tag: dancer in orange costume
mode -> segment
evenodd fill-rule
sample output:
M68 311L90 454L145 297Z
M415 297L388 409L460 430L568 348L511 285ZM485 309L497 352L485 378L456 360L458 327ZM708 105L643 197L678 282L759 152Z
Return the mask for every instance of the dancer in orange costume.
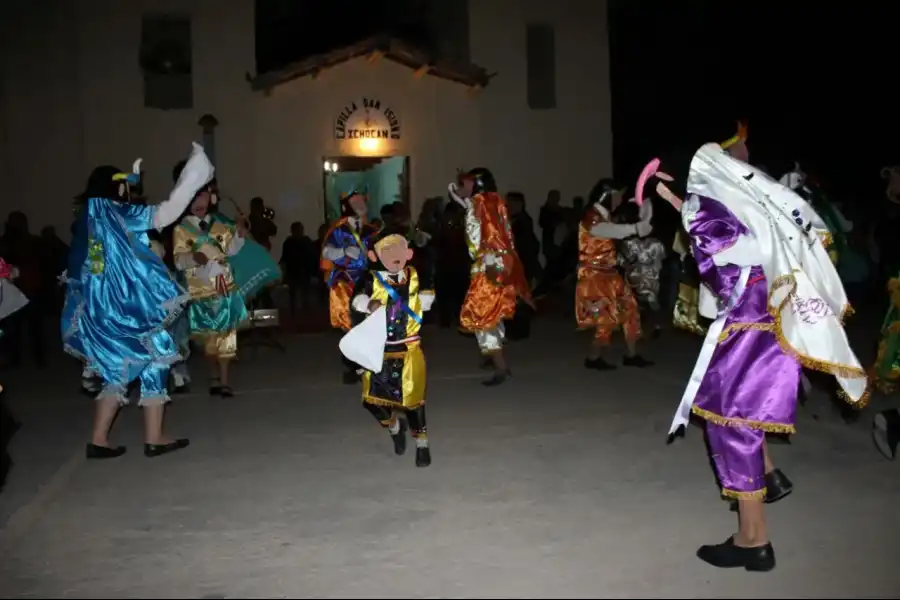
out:
M652 228L647 220L634 224L617 224L610 222L610 214L621 203L623 190L608 179L602 179L592 190L589 198L591 204L579 226L579 259L575 300L576 323L580 329L594 328L595 333L590 352L584 363L586 368L598 370L615 369L614 365L606 361L602 355L605 348L609 345L613 331L618 327L622 328L628 353L623 362L624 366L645 367L654 364L637 354L636 346L641 334L640 319L637 302L632 292L617 270L616 241L634 235L647 236Z
M511 374L503 353L505 333L503 321L510 319L515 315L518 299L531 305L531 295L521 262L515 250L505 201L499 193L493 175L486 168L477 168L459 176L459 181L449 186L450 196L464 207L467 242L472 261L470 286L460 314L461 330L474 333L482 354L488 359L484 365L493 367L494 374L482 383L487 386L501 385Z

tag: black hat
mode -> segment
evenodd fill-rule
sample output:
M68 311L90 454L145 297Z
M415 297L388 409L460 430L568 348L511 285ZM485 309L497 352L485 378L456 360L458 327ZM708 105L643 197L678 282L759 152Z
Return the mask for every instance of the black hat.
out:
M592 188L588 196L588 201L591 206L597 203L606 201L610 196L612 192L620 191L623 192L627 189L627 186L622 185L610 178L602 178Z
M477 167L467 172L462 178L470 178L474 180L473 192L478 193L492 192L496 193L498 189L495 179L491 171L483 167Z
M118 195L119 182L114 181L114 177L121 172L118 168L110 165L102 165L93 169L88 179L85 190L74 198L78 203L82 203L91 198L100 198L119 199L119 193Z

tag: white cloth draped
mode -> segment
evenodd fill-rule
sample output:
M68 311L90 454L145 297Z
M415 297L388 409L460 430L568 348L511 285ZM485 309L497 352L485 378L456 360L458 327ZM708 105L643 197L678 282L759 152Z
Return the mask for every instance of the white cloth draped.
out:
M706 144L693 156L686 192L714 199L722 203L746 226L757 243L761 265L765 273L769 292L769 309L776 318L776 333L783 348L804 366L834 375L850 400L857 402L867 399L868 383L865 371L851 348L842 324L842 318L849 305L840 279L821 241L821 234L828 232L824 222L802 198L758 169L731 157L716 144Z

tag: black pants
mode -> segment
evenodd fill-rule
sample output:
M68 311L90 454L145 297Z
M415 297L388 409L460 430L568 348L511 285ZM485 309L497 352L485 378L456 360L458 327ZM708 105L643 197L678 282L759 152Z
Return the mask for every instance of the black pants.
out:
M300 300L300 309L305 310L310 308L311 291L310 278L307 277L306 279L300 278L288 281L289 303L290 314L296 314L297 303L298 295Z
M382 405L364 402L363 405L379 422L384 427L390 427L398 416L394 412L402 412L406 417L411 433L414 438L427 438L427 426L425 409L425 405L423 404L413 410L401 409L396 410L390 407Z

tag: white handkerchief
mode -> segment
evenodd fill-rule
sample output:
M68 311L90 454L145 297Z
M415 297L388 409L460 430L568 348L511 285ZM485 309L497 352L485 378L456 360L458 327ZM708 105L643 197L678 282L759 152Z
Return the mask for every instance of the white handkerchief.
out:
M339 342L339 349L346 358L366 369L375 373L380 373L383 365L384 353L387 336L386 308L382 306L360 323L345 334Z
M15 285L8 280L4 279L0 279L0 320L19 310L28 304L29 300Z
M220 275L224 275L226 272L222 265L215 261L211 261L197 268L195 272L195 277L203 279L212 279Z

